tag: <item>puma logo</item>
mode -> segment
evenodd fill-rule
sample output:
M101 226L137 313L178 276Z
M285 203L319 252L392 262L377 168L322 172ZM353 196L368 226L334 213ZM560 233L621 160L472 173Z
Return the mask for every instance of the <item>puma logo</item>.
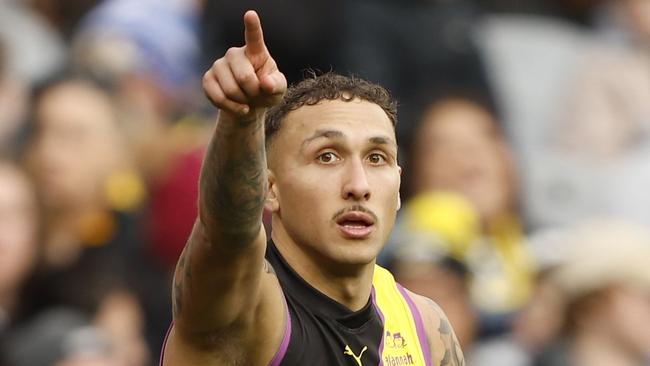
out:
M346 355L352 356L358 365L359 366L363 366L361 359L361 358L363 354L367 349L369 347L365 346L364 346L359 355L360 356L356 356L349 346L350 345L346 345L344 352L345 356Z

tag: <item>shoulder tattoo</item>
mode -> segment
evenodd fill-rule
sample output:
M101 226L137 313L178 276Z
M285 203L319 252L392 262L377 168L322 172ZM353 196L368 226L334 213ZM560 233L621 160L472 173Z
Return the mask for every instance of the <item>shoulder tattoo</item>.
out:
M447 317L439 306L434 301L427 299L429 304L437 316L440 321L438 328L438 332L439 342L435 342L444 346L444 353L439 364L441 366L465 366L465 360L459 343L457 338Z

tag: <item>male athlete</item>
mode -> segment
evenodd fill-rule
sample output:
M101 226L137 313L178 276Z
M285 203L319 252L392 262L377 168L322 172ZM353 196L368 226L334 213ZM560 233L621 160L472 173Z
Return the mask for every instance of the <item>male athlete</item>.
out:
M433 302L401 288L388 272L374 263L392 228L399 205L400 170L394 129L395 105L383 88L362 80L330 74L306 80L287 90L286 80L265 46L260 20L255 11L245 13L245 47L229 49L203 77L205 95L221 110L201 174L199 216L176 269L173 293L174 319L162 357L164 366L221 365L286 366L464 365L463 355L446 317ZM268 242L261 222L264 205L272 212L272 239Z

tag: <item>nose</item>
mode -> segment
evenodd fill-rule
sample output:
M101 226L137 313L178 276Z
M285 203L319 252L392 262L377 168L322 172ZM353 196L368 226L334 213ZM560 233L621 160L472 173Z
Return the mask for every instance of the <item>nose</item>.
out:
M361 201L370 199L371 193L367 175L364 165L359 159L353 159L349 161L347 168L344 173L345 175L343 179L342 196L345 200Z

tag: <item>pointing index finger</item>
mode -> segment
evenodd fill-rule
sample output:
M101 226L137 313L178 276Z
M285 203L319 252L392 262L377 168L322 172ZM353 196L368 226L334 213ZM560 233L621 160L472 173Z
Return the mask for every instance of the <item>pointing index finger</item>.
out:
M249 10L244 14L245 31L246 53L249 55L259 54L265 52L266 48L264 41L263 33L260 19L257 13L253 10Z

